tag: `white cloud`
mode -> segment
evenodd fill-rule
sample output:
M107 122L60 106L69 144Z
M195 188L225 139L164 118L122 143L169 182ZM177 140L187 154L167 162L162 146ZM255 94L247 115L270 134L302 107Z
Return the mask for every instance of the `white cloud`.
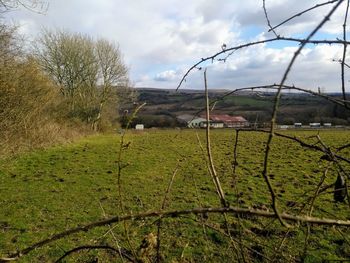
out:
M188 68L203 57L211 55L220 50L222 44L235 45L256 39L263 39L271 35L265 34L268 29L262 7L262 1L253 0L239 1L215 0L169 0L165 1L155 0L135 0L131 1L113 0L79 0L71 1L51 0L47 14L41 15L25 11L15 12L8 14L7 20L15 19L21 26L21 32L35 37L42 27L66 29L75 32L81 32L97 37L103 37L118 43L131 70L131 77L137 86L149 86L174 88ZM296 48L295 44L287 45L273 47L264 45L244 49L235 53L226 63L209 63L211 79L211 87L222 88L278 82ZM340 58L341 47L320 45L315 47L308 47L298 59L288 81L305 86L315 87L321 85L335 89L339 80L339 64L330 61L334 58ZM270 20L275 25L294 14L323 1L312 0L307 1L265 0ZM332 5L327 5L290 21L276 31L283 35L306 34L324 17ZM345 2L322 30L323 33L334 34L334 37L341 37L345 6ZM195 72L188 77L185 87L198 88L202 87L202 73ZM252 28L265 29L265 33L246 34L247 29Z
M171 81L176 80L176 71L172 70L167 70L162 72L161 72L156 75L155 80L158 81Z

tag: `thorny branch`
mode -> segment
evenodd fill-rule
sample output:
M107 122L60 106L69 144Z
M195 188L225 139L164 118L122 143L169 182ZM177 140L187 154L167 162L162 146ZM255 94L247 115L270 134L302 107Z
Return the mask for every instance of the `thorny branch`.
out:
M215 184L216 190L219 196L222 205L225 206L227 205L224 192L223 190L218 176L214 165L211 150L210 129L210 123L209 102L208 89L207 82L206 71L205 69L204 74L205 91L206 103L206 120L207 118L206 127L206 134L207 148L206 146L209 163L209 170Z
M209 104L206 71L204 73L206 100L207 128L207 145L208 167L223 207L200 208L177 210L165 210L167 198L178 167L174 171L165 194L161 210L144 212L136 214L125 214L122 193L121 182L122 170L126 167L122 162L122 151L129 145L125 143L124 132L121 137L120 146L118 157L118 188L120 205L123 215L105 219L64 231L34 244L7 257L0 258L0 262L15 260L30 253L34 250L76 233L122 222L141 220L148 218L158 218L159 225L158 234L157 260L160 261L160 223L163 218L172 217L180 217L188 215L199 215L203 216L211 213L227 215L232 214L238 218L242 217L247 218L258 217L278 219L283 225L296 224L306 224L309 230L311 225L341 226L350 227L350 220L326 219L312 216L315 200L320 194L334 185L323 186L330 166L335 165L344 173L346 173L339 162L350 163L350 159L340 154L341 151L350 147L349 143L332 150L319 139L319 145L309 143L299 138L275 131L276 118L282 90L295 90L318 96L346 108L350 102L346 97L345 76L345 69L348 65L345 60L348 43L346 33L349 4L348 0L343 25L343 40L311 40L315 34L330 18L344 0L333 0L316 5L290 17L273 27L270 22L264 0L263 7L269 30L273 32L276 37L244 44L222 50L211 56L202 59L191 67L184 75L176 89L178 90L191 72L195 69L201 69L201 65L208 61L214 62L214 60L225 61L237 50L262 44L278 41L287 41L296 42L300 44L284 73L279 84L239 88L228 93ZM212 160L209 129L209 110L210 106L230 95L245 90L260 90L262 89L273 89L277 91L275 96L273 112L271 118L271 126L270 131L253 129L243 131L250 131L268 133L268 139L265 151L264 166L262 174L270 192L274 212L249 208L233 207L228 205ZM306 215L294 215L279 211L276 201L276 195L267 175L268 171L270 147L274 136L294 141L302 147L321 152L326 156L329 162L317 186L314 195L307 201L311 204ZM306 44L331 44L343 45L343 57L339 61L341 65L342 99L299 87L284 85L296 59ZM309 35L306 39L291 38L279 36L275 31L275 29L297 17L317 8L336 3L327 15ZM57 262L59 262L71 254L84 250L99 249L110 250L134 263L135 252L101 245L77 247L65 253ZM235 175L237 160L238 136L241 130L237 129L234 149L233 174ZM239 244L267 259L265 255L243 244L241 240L234 240ZM222 234L228 235L232 241L231 235L220 230ZM133 118L142 105L135 110ZM287 234L282 241L280 247L281 248ZM224 59L219 57L226 54ZM131 124L130 120L127 126Z
M271 126L269 136L266 145L265 155L264 162L264 167L262 173L264 179L269 189L271 195L272 201L272 205L275 213L279 220L283 225L288 226L283 220L278 209L276 201L276 196L269 178L267 174L268 172L269 157L270 149L272 141L275 131L275 127L277 112L281 95L282 88L295 62L301 51L304 47L316 33L330 18L335 11L344 0L340 0L330 11L327 15L318 25L308 36L295 53L286 69L278 88L277 93L275 99L271 121Z
M346 100L347 100L345 84L345 70L346 58L347 48L347 44L343 44L343 53L341 63L341 83L343 98L345 102ZM343 26L343 40L346 41L347 37L347 21L349 10L349 5L350 1L348 0L346 0L347 4L345 14ZM346 103L345 103L345 107L348 108L348 104Z
M117 216L113 217L74 228L61 232L34 244L6 258L0 258L0 262L5 262L17 259L26 255L36 249L49 244L55 241L80 232L85 232L95 228L126 221L133 221L156 217L164 218L171 217L178 217L191 214L195 215L208 213L224 213L245 216L258 216L268 218L276 218L276 213L263 210L249 208L231 207L211 207L209 208L199 208L178 210L158 211L153 211L134 214L130 214L122 216ZM283 220L287 220L296 224L305 223L316 225L345 226L350 226L350 220L342 220L325 218L321 218L305 216L299 216L283 213L280 215Z
M62 262L62 260L74 253L81 252L79 251L86 250L109 250L113 252L117 255L120 255L129 260L129 262L136 262L136 260L132 258L131 253L123 249L123 250L106 245L87 245L83 246L80 246L75 248L68 251L58 259L54 262L57 263Z
M173 182L176 175L178 171L179 167L179 162L174 170L165 193L161 207L161 210L164 210L166 207L167 200L170 193ZM160 247L161 249L161 224L162 222L161 217L158 221L157 228L157 248L156 246L157 252L157 262L161 262Z
M268 30L269 32L272 31L274 32L275 29L288 22L292 20L297 17L301 16L306 13L312 10L319 8L319 7L327 5L332 4L338 1L339 0L331 0L333 1L329 1L319 4L317 4L314 6L305 10L294 15L285 20L273 27L272 27Z
M125 136L126 132L122 130L122 134L120 140L119 149L117 157L117 169L118 167L117 176L117 183L119 199L119 206L123 214L125 210L124 206L122 190L122 185L121 181L122 173L123 169L128 166L122 162L122 156L125 149L129 147L130 141L129 143L125 143ZM133 120L141 109L143 107L147 104L145 103L142 104L136 107L128 121L125 129L128 130ZM136 258L136 252L132 245L131 244L128 227L127 226L125 221L124 224L124 231L127 241L128 245L132 252L134 257Z
M275 31L270 22L267 11L266 6L265 0L263 0L263 8L266 20L267 20L267 23L269 28L269 32L272 31L275 36L278 37L278 35Z
M201 69L200 65L207 61L211 61L212 62L220 56L240 49L258 45L277 41L285 41L296 42L300 44L300 45L305 44L327 44L331 45L334 44L349 45L350 43L349 41L345 41L337 39L338 40L314 40L308 39L310 40L296 38L284 37L279 36L279 37L272 38L243 44L234 47L228 48L225 49L214 54L214 55L203 58L187 70L187 71L183 76L178 85L176 88L176 91L180 88L185 81L188 75L195 69ZM339 0L342 1L344 0Z

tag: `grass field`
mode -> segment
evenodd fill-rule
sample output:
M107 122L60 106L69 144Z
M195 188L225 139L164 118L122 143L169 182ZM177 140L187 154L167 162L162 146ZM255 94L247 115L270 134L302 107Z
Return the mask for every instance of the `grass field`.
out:
M118 157L121 135L107 135L93 136L68 145L32 152L0 161L0 258L60 231L112 216L160 209L169 183L176 170L172 185L164 209L188 209L196 207L221 206L207 168L206 155L199 145L195 130L150 130L142 132L128 132L125 136L126 145L122 151L119 164L124 167L121 172L121 197L118 193ZM246 262L260 262L274 260L278 262L298 262L304 254L304 262L325 262L333 260L350 258L350 232L349 228L317 226L310 227L307 250L304 245L308 225L301 224L289 229L280 226L278 220L257 218L247 218L228 215L226 224L222 215L206 214L202 216L192 215L163 219L161 230L161 256L165 262L234 262L243 256L236 253L235 247L242 251ZM267 135L254 132L241 132L238 141L236 174L232 169L235 135L234 130L214 130L212 134L212 147L214 162L227 199L232 206L249 207L272 211L270 194L262 177L264 154ZM309 203L329 162L320 159L322 153L305 149L293 142L277 137L273 141L268 173L278 198L278 204L281 210L294 214L307 214ZM36 250L21 258L19 262L53 262L70 249L80 245L103 244L130 249L130 245L145 262L155 257L155 249L141 249L145 236L157 235L157 217L138 221L130 221L113 226L113 236L107 226L76 234ZM350 220L350 211L348 203L333 203L333 187L316 197L312 216ZM103 262L114 262L120 258L108 251L95 250L74 254L65 262L90 262L97 257ZM349 142L350 131L321 131L319 135L325 143L333 148ZM293 131L289 133L314 144L316 131ZM323 185L335 183L336 173L331 167ZM197 134L205 148L205 133L201 130ZM350 152L349 149L341 151L341 155L350 158ZM350 167L344 164L345 170L350 174ZM227 236L227 228L232 238Z

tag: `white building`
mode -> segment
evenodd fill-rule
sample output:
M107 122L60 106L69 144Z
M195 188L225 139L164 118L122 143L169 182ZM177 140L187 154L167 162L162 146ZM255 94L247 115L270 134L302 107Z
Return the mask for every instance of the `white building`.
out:
M206 119L202 118L197 118L190 120L188 123L188 127L191 128L199 128L201 127L201 123L206 122Z
M144 125L142 124L136 124L135 129L138 130L144 130Z
M319 123L309 123L309 126L312 128L317 128L321 127L321 124Z

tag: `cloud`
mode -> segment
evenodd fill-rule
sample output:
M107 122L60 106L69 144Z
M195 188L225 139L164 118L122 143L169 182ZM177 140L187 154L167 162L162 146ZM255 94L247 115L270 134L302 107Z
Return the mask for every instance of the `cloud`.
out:
M241 1L213 0L197 0L187 1L169 0L165 1L155 0L135 0L131 1L113 0L90 1L76 0L71 2L52 0L46 15L41 15L26 11L7 13L7 20L13 19L21 25L21 32L34 38L42 27L63 29L88 34L96 38L101 37L120 44L120 48L129 67L132 81L138 86L148 86L174 88L188 68L203 57L207 57L221 50L221 45L233 46L256 39L264 39L272 35L265 33L268 29L262 7L262 1L251 0ZM279 46L263 45L244 49L235 53L226 63L208 63L211 86L217 88L231 88L239 86L278 82L296 47L294 43L285 43ZM309 46L298 59L288 81L305 86L316 87L321 84L335 90L339 82L339 65L331 61L333 57L340 58L341 47ZM332 5L328 5L296 18L276 30L279 34L290 36L303 36L322 20ZM286 18L323 1L309 0L311 1L267 0L266 5L270 20L274 26ZM319 37L342 37L342 25L344 17L345 2L322 30ZM202 73L196 71L188 77L185 87L198 88L202 87Z
M176 79L176 71L172 70L168 70L161 72L155 75L157 76L154 78L154 80L159 81L172 81Z
M226 63L218 62L208 67L208 82L209 88L219 88L230 89L279 83L287 66L297 47L287 47L276 50L262 45L252 49L243 50L237 53L229 59ZM328 91L340 91L340 81L339 64L333 61L334 58L340 58L342 54L342 48L325 45L320 45L314 48L308 48L304 50L297 60L287 80L286 84L293 85L307 89L316 90L321 87ZM203 76L201 71L195 70L187 80L183 88L194 88L203 89ZM177 73L177 84L183 75Z

